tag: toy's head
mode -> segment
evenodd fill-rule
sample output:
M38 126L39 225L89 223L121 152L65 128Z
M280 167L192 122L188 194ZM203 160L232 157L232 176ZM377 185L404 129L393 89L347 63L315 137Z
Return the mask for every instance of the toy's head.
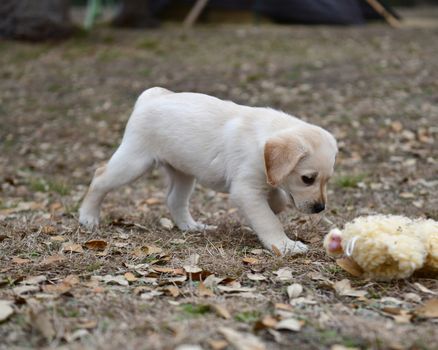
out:
M341 242L342 244L342 232L337 228L333 228L325 237L323 243L323 245L328 255L337 257L344 254L344 252Z

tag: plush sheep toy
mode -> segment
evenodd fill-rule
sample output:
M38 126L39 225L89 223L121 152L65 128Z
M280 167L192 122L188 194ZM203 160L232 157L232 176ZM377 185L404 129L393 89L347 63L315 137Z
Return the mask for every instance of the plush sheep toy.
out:
M360 217L345 225L342 231L336 228L331 230L324 239L324 246L328 254L332 256L340 256L344 253L358 264L364 272L365 277L381 280L399 279L409 277L414 271L425 268L434 274L438 274L438 222L430 219L420 219L412 220L406 217L391 215L374 215L365 217Z

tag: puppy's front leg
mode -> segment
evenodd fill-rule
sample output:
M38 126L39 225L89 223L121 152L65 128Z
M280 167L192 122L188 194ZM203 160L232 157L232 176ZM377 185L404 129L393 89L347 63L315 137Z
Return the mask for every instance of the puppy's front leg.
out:
M298 241L294 241L288 238L284 232L281 222L272 211L268 203L266 194L249 186L243 185L233 186L231 193L231 197L243 212L262 243L267 249L272 250L272 246L277 247L283 254L296 254L306 252L308 249L306 245Z

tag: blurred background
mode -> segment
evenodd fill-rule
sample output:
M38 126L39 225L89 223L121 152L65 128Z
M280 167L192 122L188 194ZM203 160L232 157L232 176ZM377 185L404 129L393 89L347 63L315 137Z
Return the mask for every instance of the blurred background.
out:
M99 163L107 160L120 142L126 122L137 97L144 90L153 86L162 86L175 91L197 91L244 104L277 108L327 128L338 137L340 153L334 190L340 193L334 205L352 207L364 201L373 208L390 211L392 203L401 199L400 207L417 214L436 215L438 196L432 196L421 183L436 176L436 147L438 60L438 13L437 0L314 0L310 1L292 0L119 0L1 0L0 5L0 157L3 208L15 207L22 200L62 201L73 215L92 173ZM416 204L404 207L405 202Z

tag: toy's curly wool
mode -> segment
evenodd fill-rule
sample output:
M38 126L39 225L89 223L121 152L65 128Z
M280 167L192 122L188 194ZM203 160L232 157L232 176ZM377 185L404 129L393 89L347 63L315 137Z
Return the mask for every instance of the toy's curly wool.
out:
M366 217L360 217L351 222L346 224L342 232L336 229L331 231L325 241L325 246L329 254L334 255L339 254L339 250L331 252L328 245L334 234L340 240L343 251L348 253L355 262L363 269L366 276L377 279L386 280L409 277L415 271L425 266L434 270L438 270L438 223L432 220L414 220L401 216L374 215Z

